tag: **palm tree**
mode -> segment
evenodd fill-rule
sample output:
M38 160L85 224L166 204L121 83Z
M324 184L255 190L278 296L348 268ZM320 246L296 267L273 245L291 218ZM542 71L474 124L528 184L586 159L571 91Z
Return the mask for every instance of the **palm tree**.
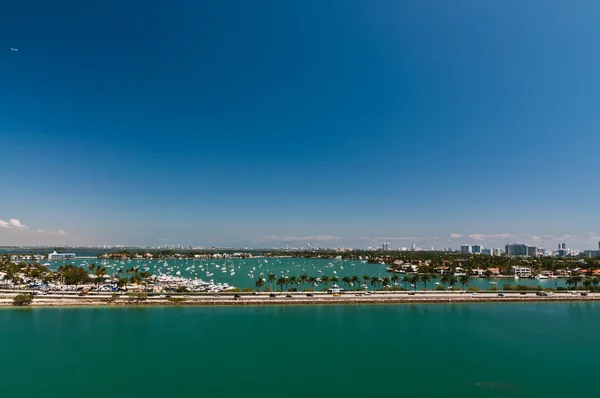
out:
M391 280L390 277L386 276L382 278L382 282L384 289L384 295L389 285Z
M597 286L600 284L600 279L597 277L596 277L592 279L592 284L594 288L593 290L596 291Z
M283 286L286 285L287 282L285 277L279 277L276 281L276 285L281 287L280 288L280 289L283 294Z
M368 281L370 280L370 276L369 276L365 274L362 277L363 281L363 285L367 285Z
M309 278L308 276L308 282L312 287L312 291L315 291L316 286L318 283L318 278L314 276L310 276Z
M378 276L373 276L370 278L371 284L372 286L374 291L376 291L376 287L380 280Z
M393 273L392 278L391 276L391 281L394 286L396 286L398 283L400 279L398 275L399 274Z
M459 283L463 285L463 291L465 291L465 285L468 285L469 281L469 277L466 275L461 275L459 279Z
M356 292L358 287L359 287L360 282L360 278L356 275L355 275L351 277L351 282L354 286L354 291Z
M407 284L410 283L411 283L411 276L406 274L402 277L401 281L404 285L404 289L406 292L407 288Z
M330 280L332 284L334 284L338 283L339 280L337 276L335 275L331 277Z
M454 286L458 281L456 277L452 275L448 277L448 282L450 286L450 287L454 287Z
M415 291L417 290L417 285L420 279L418 274L414 274L409 276L409 281Z
M582 283L584 287L585 287L587 291L589 291L592 284L592 280L589 278L585 278Z
M450 279L448 275L442 275L442 278L441 276L440 281L444 287L444 289L446 288L446 284L448 284Z
M255 286L256 286L259 293L260 293L260 289L265 285L265 281L264 278L260 277L255 281Z
M327 289L328 285L331 280L332 279L324 274L321 277L322 284L323 282L325 286L325 289L323 290L327 291Z
M294 284L295 285L298 285L298 281L296 276L292 276L288 278L287 279L288 283L290 284L293 289Z
M427 290L427 282L431 281L432 279L431 275L426 273L424 274L422 274L420 278L420 281L424 283L424 290Z
M344 284L345 290L350 290L348 289L351 282L351 278L348 276L344 276L343 278L342 276L342 281Z
M276 280L277 279L274 273L269 273L267 277L268 284L269 283L271 283L271 288L274 292L275 290L273 284Z
M95 268L93 272L96 277L95 281L97 286L97 291L99 295L100 291L99 293L99 287L100 283L104 282L104 275L106 275L106 268L104 267L99 266Z
M308 280L308 276L304 273L300 275L298 279L298 282L302 284L302 291L304 291L304 282L305 284Z

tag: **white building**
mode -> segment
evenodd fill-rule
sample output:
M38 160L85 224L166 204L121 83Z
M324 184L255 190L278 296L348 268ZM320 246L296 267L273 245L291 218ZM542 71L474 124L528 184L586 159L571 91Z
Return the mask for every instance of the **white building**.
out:
M531 268L529 267L513 267L514 275L520 277L530 277L531 275Z
M52 253L48 254L48 260L58 260L75 259L77 254L73 253L58 253L55 251Z

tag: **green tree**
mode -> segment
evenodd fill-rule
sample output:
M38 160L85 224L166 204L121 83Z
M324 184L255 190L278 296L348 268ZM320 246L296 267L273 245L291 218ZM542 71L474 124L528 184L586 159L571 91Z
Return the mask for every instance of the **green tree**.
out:
M16 306L26 306L32 303L33 301L33 295L28 293L24 293L26 294L20 294L16 295L13 299L13 305Z
M292 276L288 278L287 277L287 281L292 288L293 290L293 287L298 285L298 281L296 276Z
M269 284L270 282L272 290L275 290L273 285L272 284L272 283L276 281L277 279L274 273L269 273L267 277L267 280Z
M384 289L384 294L386 293L387 289L389 286L391 282L391 281L390 277L386 276L382 278L382 282Z
M380 281L379 277L374 275L370 277L370 281L374 292L377 290L377 286Z
M404 285L404 290L407 290L407 284L410 284L411 282L411 276L407 274L406 274L402 277L401 281Z
M465 290L465 286L468 285L469 281L469 277L466 275L461 275L459 278L459 283L462 284L463 288L463 292Z
M260 277L255 281L255 285L259 293L260 293L260 289L265 285L265 281L264 278Z
M355 293L356 292L360 284L360 279L357 275L353 275L351 278L351 282L353 285Z
M324 285L325 286L324 289L326 292L328 289L328 285L331 280L332 279L324 274L320 277L321 281Z
M286 285L287 282L285 277L279 277L276 281L276 285L281 287L280 288L281 292L283 292L284 291L283 286Z
M316 288L318 284L318 278L314 276L310 276L309 278L308 276L308 282L312 287L313 292Z
M453 288L456 283L458 283L458 279L454 276L452 275L450 276L449 276L448 280L449 286Z
M304 291L304 284L308 281L308 277L305 272L299 276L298 281L301 285L301 290Z
M425 273L420 276L420 281L424 283L424 290L427 290L427 282L431 281L432 280L432 276L429 274Z
M409 276L409 281L415 291L417 290L417 285L420 280L420 278L418 274L413 274Z

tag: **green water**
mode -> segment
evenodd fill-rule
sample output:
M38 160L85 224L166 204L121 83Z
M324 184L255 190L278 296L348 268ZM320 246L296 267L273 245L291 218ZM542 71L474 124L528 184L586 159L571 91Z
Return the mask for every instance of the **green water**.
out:
M0 309L0 389L3 397L201 397L308 397L440 396L451 397L546 397L597 396L596 361L600 354L597 336L600 331L600 303L553 303L505 304L257 307L219 308L176 307L166 308L140 308Z

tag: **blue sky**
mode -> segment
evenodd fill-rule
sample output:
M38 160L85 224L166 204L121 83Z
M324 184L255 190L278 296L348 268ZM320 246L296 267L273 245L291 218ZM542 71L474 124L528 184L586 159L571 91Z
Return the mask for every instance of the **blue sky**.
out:
M336 1L307 0L299 1L106 1L93 5L67 0L56 2L7 0L0 15L0 139L1 145L0 241L9 244L174 244L266 247L271 245L378 246L389 240L390 246L455 247L465 242L497 247L511 240L553 248L563 239L576 248L596 247L599 235L600 59L597 49L600 32L600 3L593 1Z

